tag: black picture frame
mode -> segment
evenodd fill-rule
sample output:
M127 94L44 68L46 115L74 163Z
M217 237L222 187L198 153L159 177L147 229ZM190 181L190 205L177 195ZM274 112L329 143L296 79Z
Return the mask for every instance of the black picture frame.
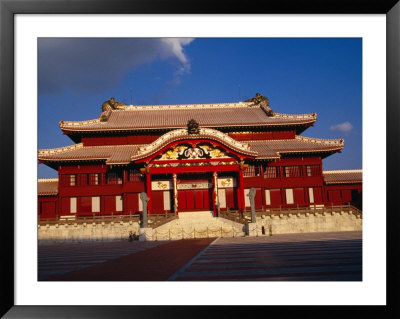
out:
M400 3L396 0L327 0L323 1L307 0L280 0L259 2L251 0L240 2L204 1L120 0L54 0L50 1L0 0L0 61L1 65L0 78L0 139L2 154L0 158L3 187L1 192L2 214L1 240L0 313L5 318L125 318L204 317L224 317L231 313L236 316L255 316L254 311L261 311L268 316L317 316L354 317L362 315L384 318L400 317L398 302L399 272L394 265L398 254L396 247L399 242L399 233L396 229L398 222L396 203L399 155L397 138L400 130L399 120L400 92L399 60L400 54ZM14 305L14 200L14 175L15 171L14 142L14 19L16 14L122 14L232 14L370 14L385 14L387 23L387 112L386 125L387 129L386 152L387 199L386 206L387 228L387 306L317 306L312 308L295 306L285 307L274 306L264 310L259 307L187 306L43 306ZM238 304L240 304L240 293L246 292L238 292ZM380 146L376 145L378 155Z

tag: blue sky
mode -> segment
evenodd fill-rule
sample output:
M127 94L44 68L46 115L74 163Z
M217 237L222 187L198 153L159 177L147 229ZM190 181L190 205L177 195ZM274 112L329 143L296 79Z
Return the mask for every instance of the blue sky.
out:
M353 169L362 168L362 38L198 38L194 39L180 38L112 38L108 39L40 38L38 44L38 144L39 149L60 147L74 143L60 131L58 124L60 120L84 120L97 118L101 112L101 104L111 97L126 104L142 105L151 104L183 104L235 102L253 97L257 92L269 97L271 107L275 112L295 114L316 112L318 117L314 126L303 132L303 136L333 139L343 138L346 142L342 153L332 155L324 160L324 169ZM41 163L38 167L38 178L57 177L57 172Z

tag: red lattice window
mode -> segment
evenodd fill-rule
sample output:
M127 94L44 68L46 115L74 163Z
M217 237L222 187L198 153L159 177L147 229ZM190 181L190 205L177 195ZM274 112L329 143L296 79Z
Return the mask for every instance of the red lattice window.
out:
M100 174L98 173L92 173L88 174L88 184L91 185L99 185L100 183Z
M306 168L306 175L309 176L321 176L321 169L320 165L307 165Z
M80 186L86 186L88 183L88 174L80 174Z
M283 172L285 177L298 177L302 176L302 171L301 166L285 166Z
M260 176L261 170L259 165L249 165L245 171L244 169L243 176L248 177Z
M107 184L122 184L122 172L110 172L108 173L107 174Z
M266 167L264 173L264 178L276 178L280 177L280 172L279 167Z
M74 174L68 174L66 175L61 175L61 182L62 186L76 186L76 175Z
M129 181L141 181L141 179L142 175L140 171L135 169L130 169L129 172Z

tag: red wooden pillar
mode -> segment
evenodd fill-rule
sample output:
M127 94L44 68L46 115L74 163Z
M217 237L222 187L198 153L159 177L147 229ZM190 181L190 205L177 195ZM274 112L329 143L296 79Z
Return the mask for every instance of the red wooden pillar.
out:
M124 169L123 172L123 183L124 185L127 181L128 183L128 173L127 169Z
M174 204L173 202L175 214L178 215L178 201L177 184L177 175L175 173L172 175L173 179L173 194Z
M240 191L241 192L239 177L239 173L238 171L237 181L236 192L237 192L236 196L237 200L237 210L240 211L242 206L241 201Z
M58 218L60 217L62 213L61 208L62 207L61 204L60 188L60 184L61 178L59 178L58 188L58 192L56 202L56 214L58 217Z
M238 194L238 205L240 202L239 209L237 209L241 212L243 211L245 206L244 189L243 171L241 168L238 173L239 177Z
M105 195L102 195L100 198L100 212L97 214L104 215L106 211L106 204ZM93 215L95 214L94 212Z
M218 196L218 174L219 173L215 172L213 174L213 209L213 215L216 216L217 207L217 203L219 203Z
M127 214L127 193L125 192L122 193L123 199L123 207L121 215L122 214ZM125 185L128 181L128 170L125 168L123 171L123 189L126 189Z
M323 184L321 188L322 190L322 199L324 203L324 205L328 205L329 204L328 200L329 202L328 193L328 188Z
M151 212L152 201L151 198L151 175L152 174L148 173L146 175L146 191L147 195L149 198L149 200L147 204L147 209L149 215Z

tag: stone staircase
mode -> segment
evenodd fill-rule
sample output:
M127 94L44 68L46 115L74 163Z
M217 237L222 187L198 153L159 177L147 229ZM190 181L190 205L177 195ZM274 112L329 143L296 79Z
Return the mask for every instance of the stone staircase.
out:
M219 237L241 237L245 236L245 225L226 219L213 216L212 212L208 211L196 211L194 212L180 212L177 219L175 219L157 228L153 229L152 236L152 240L166 240L177 239L196 238Z

